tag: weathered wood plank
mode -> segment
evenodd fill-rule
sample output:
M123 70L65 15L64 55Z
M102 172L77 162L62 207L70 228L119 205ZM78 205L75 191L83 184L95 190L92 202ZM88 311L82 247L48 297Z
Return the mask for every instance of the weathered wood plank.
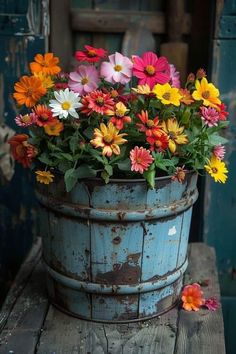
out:
M0 332L4 327L13 308L18 298L22 292L28 281L34 269L38 263L41 257L41 239L37 238L34 243L29 253L21 267L10 289L3 305L1 309L0 316Z
M13 352L20 354L30 354L34 352L45 316L48 306L48 302L45 290L44 281L44 271L39 261L40 259L40 242L38 241L32 250L17 276L12 289L11 289L1 312L2 328L3 329L0 334L0 353L3 354Z
M135 24L145 24L146 28L153 33L164 34L166 29L165 26L165 16L163 12L140 11L118 10L114 11L110 10L101 10L75 9L71 9L71 26L74 31L83 31L102 32L121 33L125 32ZM191 22L191 18L189 14L185 14L183 18L179 32L186 34L190 33Z
M175 354L184 354L195 353L197 348L197 353L212 354L225 354L224 333L222 310L220 309L214 312L202 309L200 311L195 313L182 310L179 313L178 330L177 334ZM203 288L205 297L213 296L219 299L220 295L219 285L215 263L215 254L213 249L201 243L192 244L190 250L190 263L187 271L186 278L186 282L199 282L208 279L209 281L209 285Z

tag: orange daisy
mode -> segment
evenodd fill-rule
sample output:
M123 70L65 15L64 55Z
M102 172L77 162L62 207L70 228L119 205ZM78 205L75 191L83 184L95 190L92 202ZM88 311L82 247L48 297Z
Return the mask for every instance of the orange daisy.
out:
M57 120L56 120L54 124L54 122L46 125L44 126L44 130L47 135L52 136L59 136L61 132L64 128L64 127L63 123Z
M34 58L35 61L30 63L30 69L32 73L37 73L42 72L48 75L54 75L58 74L61 70L61 69L57 64L59 63L59 59L58 57L54 57L53 53L47 53L43 55L41 54L37 54Z
M53 115L50 109L45 105L38 104L38 105L34 107L34 112L36 115L36 123L37 125L42 127L43 126L54 123L57 121L55 117L53 117Z
M19 105L25 104L27 108L28 107L33 107L37 102L46 92L46 88L43 87L40 79L34 76L22 76L19 82L17 82L14 86L14 88L16 92L13 93L13 96L16 100Z

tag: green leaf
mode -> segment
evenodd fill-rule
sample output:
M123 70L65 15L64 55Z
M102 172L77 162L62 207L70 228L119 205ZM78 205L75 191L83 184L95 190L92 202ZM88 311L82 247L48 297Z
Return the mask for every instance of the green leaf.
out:
M131 163L129 158L127 158L123 161L121 161L117 163L118 167L121 171L130 171L131 169Z
M208 138L209 143L214 146L217 145L221 144L225 144L229 141L223 137L219 136L221 135L215 134L211 134L213 135L209 135Z
M155 168L155 164L153 163L154 164L150 165L148 170L143 173L143 175L147 182L149 187L152 189L156 188L155 187L155 177L156 173Z
M104 170L101 174L101 178L105 181L106 184L110 182L109 181L110 177L108 173Z
M73 169L70 169L65 172L64 179L66 187L66 191L69 192L72 190L78 180L78 174L76 170L72 168Z
M112 166L107 164L107 165L104 166L105 171L106 171L109 176L112 176L113 172L113 170Z
M90 153L90 154L98 161L104 164L105 160L106 161L108 160L103 156L101 156L100 152L96 150L92 149L91 148Z
M78 137L76 136L72 136L70 140L69 139L69 144L71 152L74 154L75 154L76 148L77 148L79 144L78 141Z
M68 161L60 161L57 167L58 167L59 170L64 173L68 170L72 168L72 163Z
M81 165L76 169L77 173L77 177L80 179L84 178L95 177L97 173L97 171L91 168L89 165L85 164L83 165Z
M46 153L42 153L41 155L37 157L39 161L45 164L50 166L54 166L55 163L53 162Z

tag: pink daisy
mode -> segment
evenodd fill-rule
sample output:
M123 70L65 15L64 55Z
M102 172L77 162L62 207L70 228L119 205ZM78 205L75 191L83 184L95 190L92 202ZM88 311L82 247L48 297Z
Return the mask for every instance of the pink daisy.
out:
M108 82L109 82L113 84L117 83L126 84L131 80L132 74L132 70L133 66L132 61L128 58L117 52L116 53L111 55L108 57L110 62L102 62L100 72L101 76Z
M213 153L217 159L222 160L224 158L225 154L225 147L222 145L218 145L214 147L213 152Z
M143 85L148 84L151 90L156 83L163 84L169 82L170 78L170 67L166 58L162 57L158 58L156 54L152 52L145 52L142 57L136 56L133 58L134 62L133 71L133 75L139 79L138 84Z
M205 123L207 125L210 127L217 126L217 124L219 120L219 113L216 109L209 107L202 107L204 106L200 107L201 114L201 118Z
M176 88L180 88L180 73L178 72L173 64L170 64L170 84L171 86Z
M68 84L69 88L75 92L80 93L78 94L83 95L93 91L97 89L99 80L98 72L94 66L91 66L79 65L75 72L71 72L69 75L69 79Z
M35 123L37 118L37 115L35 113L32 113L23 115L19 114L15 119L15 121L18 126L25 127L29 126Z
M133 171L143 174L144 171L148 169L153 160L153 158L151 155L150 151L142 147L135 146L133 150L130 151L131 169Z
M217 310L218 309L220 305L218 300L216 298L212 297L211 297L207 299L206 299L204 304L205 308L206 306L208 310L213 311Z
M103 49L101 48L97 48L87 45L84 46L85 50L83 51L76 51L75 56L75 58L79 61L83 61L91 63L94 63L100 61L102 57L103 58L107 56L107 52Z

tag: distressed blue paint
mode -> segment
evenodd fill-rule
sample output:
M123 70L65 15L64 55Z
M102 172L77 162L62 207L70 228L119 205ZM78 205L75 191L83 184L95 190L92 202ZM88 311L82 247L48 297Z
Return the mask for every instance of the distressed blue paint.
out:
M48 186L37 186L37 195L39 200L43 205L43 222L49 221L49 228L42 227L41 234L45 237L44 246L44 258L51 283L49 287L50 296L53 302L63 309L80 317L96 320L116 322L141 319L159 314L174 305L179 295L183 274L187 266L187 246L192 204L197 196L196 183L197 179L195 174L188 173L184 184L172 182L170 177L161 178L156 180L156 188L152 191L148 189L145 180L112 181L107 185L102 184L100 180L89 180L78 183L71 193L65 193L64 186L58 175L54 183ZM81 306L86 309L82 316ZM78 202L72 203L72 198Z
M71 289L82 291L93 294L105 294L103 295L112 294L121 294L119 295L136 294L146 292L155 291L172 284L179 280L182 276L187 268L188 263L187 258L183 265L177 269L173 272L168 274L163 277L155 277L157 278L152 280L135 284L128 284L122 285L98 283L86 281L80 281L74 278L74 275L70 273L70 278L67 273L67 275L63 275L61 271L57 272L51 267L44 263L46 269L48 273L55 280L59 283Z

